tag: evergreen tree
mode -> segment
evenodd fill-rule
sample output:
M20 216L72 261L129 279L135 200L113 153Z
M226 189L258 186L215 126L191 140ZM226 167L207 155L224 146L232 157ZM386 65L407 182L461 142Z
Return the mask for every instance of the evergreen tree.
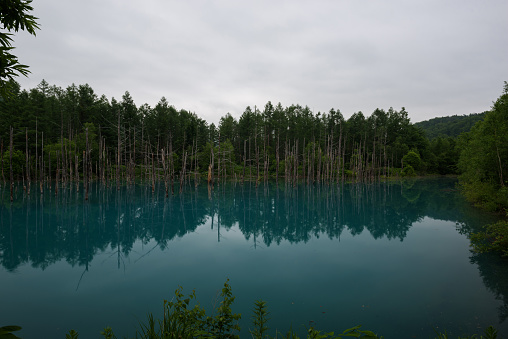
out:
M478 122L471 131L463 136L460 141L461 154L459 160L459 167L462 173L460 178L462 186L467 197L476 203L492 210L508 207L508 189L506 188L508 175L508 85L505 81L503 94L497 99L492 108L486 115L483 121Z

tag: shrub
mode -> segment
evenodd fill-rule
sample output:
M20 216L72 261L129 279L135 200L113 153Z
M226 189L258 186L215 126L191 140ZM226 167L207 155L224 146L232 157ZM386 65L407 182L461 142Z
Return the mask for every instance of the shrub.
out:
M487 225L484 232L475 233L471 237L471 244L474 250L479 253L492 252L498 253L504 257L508 257L508 221L500 221L494 224Z

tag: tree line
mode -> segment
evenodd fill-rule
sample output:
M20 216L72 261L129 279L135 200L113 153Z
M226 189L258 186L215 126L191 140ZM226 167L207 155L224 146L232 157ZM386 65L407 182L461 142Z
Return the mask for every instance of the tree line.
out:
M461 135L458 139L458 147L461 152L458 164L461 175L460 180L462 189L467 199L488 210L503 210L508 211L508 93L508 84L505 80L503 93L493 104L491 110L486 113L484 120L476 123L470 131ZM503 245L508 249L508 241Z
M315 113L308 107L296 104L285 107L267 102L263 108L247 106L238 119L229 113L220 118L218 125L208 123L193 112L182 109L178 110L163 97L153 108L148 103L137 107L128 91L119 100L96 94L89 85L71 85L64 89L47 83L44 79L37 87L27 90L12 82L12 98L1 103L0 124L2 181L6 182L11 174L14 180L38 181L51 180L70 181L74 180L131 181L141 178L151 181L164 180L173 186L177 180L205 178L213 183L224 178L261 181L270 178L289 181L304 180L308 182L336 182L346 180L375 180L383 176L423 173L453 172L453 169L441 169L438 161L448 146L429 142L421 129L412 124L405 109L376 109L369 117L358 111L346 120L338 108Z

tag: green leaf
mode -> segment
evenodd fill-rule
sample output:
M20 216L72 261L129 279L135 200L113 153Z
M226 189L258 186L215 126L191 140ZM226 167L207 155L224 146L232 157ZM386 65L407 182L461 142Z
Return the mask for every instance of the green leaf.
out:
M10 333L11 332L18 331L22 329L20 326L16 326L12 325L13 326L6 326L0 327L0 334Z
M352 328L348 329L346 329L343 333L343 334L347 334L346 333L354 331L360 328L361 326L362 325L358 325Z
M66 333L66 339L77 339L79 336L78 332L74 331L76 330L71 329L67 335Z
M21 339L21 338L11 333L6 333L8 334L0 334L0 339Z
M361 330L363 331L359 331L363 334L369 337L377 337L376 334L369 330Z

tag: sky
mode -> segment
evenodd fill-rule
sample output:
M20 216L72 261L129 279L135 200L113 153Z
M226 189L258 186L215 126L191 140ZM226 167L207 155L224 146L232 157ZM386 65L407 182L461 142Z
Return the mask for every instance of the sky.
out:
M247 106L263 108L268 101L285 107L295 104L307 106L316 114L338 108L346 119L360 110L368 117L376 108L401 110L405 106L413 123L437 117L488 111L502 93L504 81L508 81L508 0L468 0L260 0L252 1L230 0L64 0L34 0L32 6L41 28L36 37L22 31L16 34L14 44L19 61L30 66L29 78L19 77L18 81L24 89L35 88L44 78L49 84L65 88L72 84L89 84L97 95L119 100L127 90L138 107L145 103L153 107L164 97L176 108L190 111L212 124L228 113L238 119Z

